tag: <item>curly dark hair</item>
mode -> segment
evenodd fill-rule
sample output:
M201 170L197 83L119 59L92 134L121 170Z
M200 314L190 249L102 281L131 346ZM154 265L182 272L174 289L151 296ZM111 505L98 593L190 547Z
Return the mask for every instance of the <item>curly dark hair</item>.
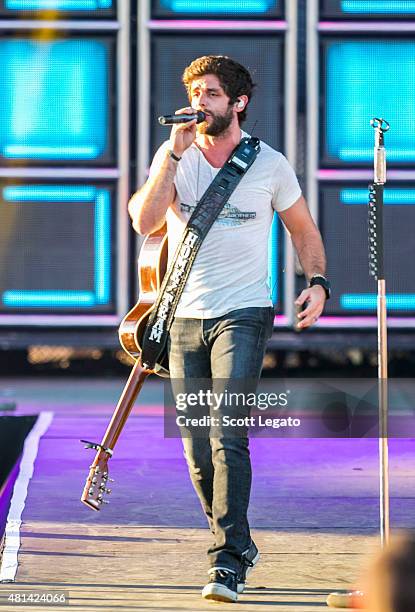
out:
M256 87L248 70L242 65L229 57L220 55L207 55L196 59L185 69L182 76L182 80L186 88L190 100L191 85L192 81L205 75L212 74L217 77L225 93L230 99L231 104L235 103L239 95L246 95L248 98L248 102L243 111L238 113L238 120L240 124L246 120L247 113L246 110L253 93L254 88Z

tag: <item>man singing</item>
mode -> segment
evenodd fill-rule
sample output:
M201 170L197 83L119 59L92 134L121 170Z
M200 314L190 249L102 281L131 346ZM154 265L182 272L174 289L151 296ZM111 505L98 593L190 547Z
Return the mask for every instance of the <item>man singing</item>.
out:
M234 191L207 235L197 255L178 305L169 340L169 364L172 379L209 379L213 381L254 380L255 388L259 381L266 342L272 333L274 314L267 284L268 252L268 237L274 211L278 213L291 237L310 285L297 298L296 303L305 307L299 314L298 328L308 328L319 318L330 290L325 276L325 254L320 234L312 219L293 170L283 155L261 141L259 154ZM173 256L192 211L214 178L246 133L241 130L254 87L249 71L239 63L225 56L205 56L195 60L184 70L183 79L190 105L176 112L192 114L199 110L205 113L205 120L197 125L196 120L173 126L169 140L161 145L154 158L148 181L129 201L129 211L135 230L142 235L152 233L167 223L169 258ZM243 591L247 574L259 560L259 551L251 538L247 515L251 483L251 467L247 433L241 436L222 435L211 437L183 436L183 445L191 479L207 518L214 540L209 550L209 581L201 593L204 598L233 603ZM219 414L226 415L227 405L220 405Z

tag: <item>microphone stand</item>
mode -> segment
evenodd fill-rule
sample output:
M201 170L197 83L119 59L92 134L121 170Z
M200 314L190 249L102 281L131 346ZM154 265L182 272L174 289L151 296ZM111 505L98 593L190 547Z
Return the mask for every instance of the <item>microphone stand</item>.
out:
M384 133L389 130L389 123L382 119L374 118L370 122L375 131L374 162L374 183L369 185L368 230L369 265L369 274L377 279L377 326L378 348L378 391L379 413L379 474L380 496L380 531L381 547L387 546L390 531L389 512L388 425L388 381L387 358L387 323L386 288L384 270L383 228L384 185L386 181L386 152L384 146ZM347 592L335 592L330 594L327 599L328 607L347 608L359 608L364 607L364 594L360 591L351 591Z
M386 181L386 155L384 145L384 133L389 130L389 125L385 120L375 118L371 120L371 124L375 131L374 164L374 183L369 186L369 212L368 216L369 228L369 274L375 277L377 281L378 366L379 420L379 470L380 492L380 528L381 544L383 548L389 542L389 489L388 456L388 385L387 354L386 289L384 271L383 232L383 194Z

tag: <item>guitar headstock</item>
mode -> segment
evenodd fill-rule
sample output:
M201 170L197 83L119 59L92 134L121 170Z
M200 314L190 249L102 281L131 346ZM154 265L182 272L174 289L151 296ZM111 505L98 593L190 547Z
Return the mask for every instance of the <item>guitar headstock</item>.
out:
M109 478L108 461L111 456L112 452L101 447L87 442L87 448L99 448L94 461L91 466L81 498L81 501L95 511L100 511L102 504L110 503L103 497L111 493L111 489L107 488L108 483L114 481Z

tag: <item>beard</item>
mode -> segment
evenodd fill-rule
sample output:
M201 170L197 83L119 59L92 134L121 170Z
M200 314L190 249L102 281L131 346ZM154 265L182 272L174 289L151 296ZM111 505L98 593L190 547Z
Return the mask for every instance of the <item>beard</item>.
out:
M228 110L223 114L218 114L211 112L209 113L212 118L212 122L210 124L205 121L198 126L198 130L200 134L204 134L210 136L218 136L224 133L228 129L232 122L233 116L233 110L231 105L229 105Z

